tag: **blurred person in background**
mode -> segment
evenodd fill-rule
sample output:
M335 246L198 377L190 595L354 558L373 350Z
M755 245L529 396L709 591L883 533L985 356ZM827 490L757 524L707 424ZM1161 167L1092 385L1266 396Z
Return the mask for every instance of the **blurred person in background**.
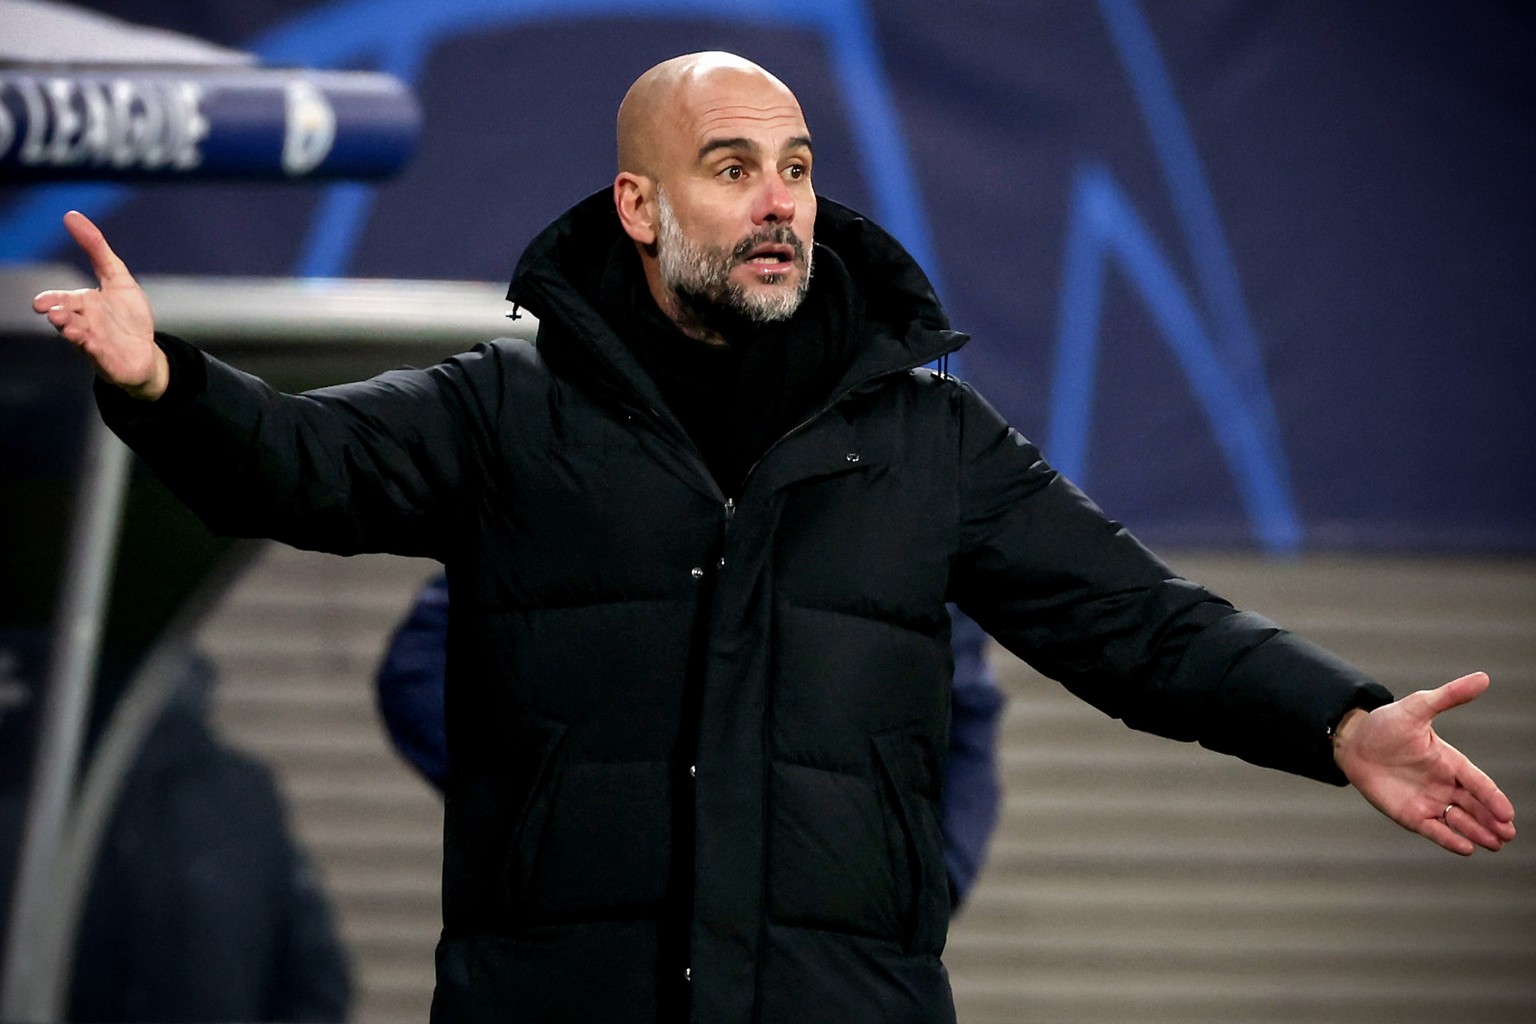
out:
M129 773L100 850L78 935L67 1019L82 1024L215 1024L219 1022L344 1022L351 994L347 957L335 929L332 912L304 850L291 837L285 804L268 767L226 746L213 732L208 715L217 670L205 654L187 654L174 690Z

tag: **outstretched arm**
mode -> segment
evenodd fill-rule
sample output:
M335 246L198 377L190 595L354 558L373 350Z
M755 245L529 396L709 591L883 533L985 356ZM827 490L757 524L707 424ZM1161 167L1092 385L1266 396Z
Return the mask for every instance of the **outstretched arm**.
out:
M155 342L153 318L148 300L122 260L111 249L100 230L82 214L71 210L63 219L68 232L89 259L100 287L91 289L45 291L33 298L34 311L45 316L58 332L89 358L99 376L136 398L153 401L164 393L169 383L169 365L164 353Z
M497 419L506 406L500 351L489 345L422 370L396 369L367 380L288 396L170 336L156 333L149 302L129 271L89 219L73 211L64 217L68 231L90 260L99 288L41 292L32 306L91 361L100 379L94 390L104 421L215 534L270 538L304 548L347 554L370 550L440 557L469 505L464 496L487 478L478 454L505 451L520 432Z
M1369 712L1357 709L1346 715L1336 730L1335 757L1343 773L1373 806L1402 826L1457 854L1471 855L1478 846L1496 851L1516 835L1513 804L1486 773L1477 768L1468 758L1436 735L1432 726L1435 715L1471 701L1489 687L1489 676L1480 672L1458 678L1435 689L1417 692Z

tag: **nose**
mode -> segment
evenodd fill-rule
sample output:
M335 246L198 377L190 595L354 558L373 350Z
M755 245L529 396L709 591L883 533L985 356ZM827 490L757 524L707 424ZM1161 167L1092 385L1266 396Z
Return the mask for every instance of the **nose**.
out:
M793 220L796 205L794 196L782 178L776 175L768 175L759 197L754 219L755 223L776 223Z

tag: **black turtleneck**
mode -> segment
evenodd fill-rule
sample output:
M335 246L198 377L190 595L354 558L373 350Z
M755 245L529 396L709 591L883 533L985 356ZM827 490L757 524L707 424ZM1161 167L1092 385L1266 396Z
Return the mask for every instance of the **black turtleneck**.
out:
M726 344L711 344L685 335L655 304L634 250L615 257L604 282L602 314L629 347L693 442L723 493L734 497L754 464L776 440L795 427L827 399L852 357L858 312L846 269L833 252L823 248L816 250L812 284L799 310L788 320L760 325L744 320L732 327Z

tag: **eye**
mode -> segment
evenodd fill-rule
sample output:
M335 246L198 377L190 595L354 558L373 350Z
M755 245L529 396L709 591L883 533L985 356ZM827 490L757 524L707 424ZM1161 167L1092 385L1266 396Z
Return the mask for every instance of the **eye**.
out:
M791 181L799 181L808 177L809 170L805 165L797 164L789 166L786 170L786 174Z
M730 165L720 172L727 180L734 181L739 181L744 177L745 171L741 165Z

